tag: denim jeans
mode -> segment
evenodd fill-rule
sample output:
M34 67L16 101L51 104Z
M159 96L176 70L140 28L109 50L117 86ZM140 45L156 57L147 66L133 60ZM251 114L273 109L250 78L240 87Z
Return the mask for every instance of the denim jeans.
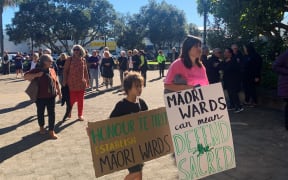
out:
M99 68L95 69L90 68L89 70L90 76L90 84L93 89L94 79L96 82L96 87L98 90L99 84L99 73L98 69Z

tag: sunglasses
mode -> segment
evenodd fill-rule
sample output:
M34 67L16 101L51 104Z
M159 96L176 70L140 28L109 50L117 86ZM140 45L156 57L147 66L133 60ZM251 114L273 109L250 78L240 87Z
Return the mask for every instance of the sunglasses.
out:
M80 49L73 49L73 51L80 51Z

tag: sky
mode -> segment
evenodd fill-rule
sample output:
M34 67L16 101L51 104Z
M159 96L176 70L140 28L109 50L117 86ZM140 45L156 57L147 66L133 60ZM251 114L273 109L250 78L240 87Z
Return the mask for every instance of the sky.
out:
M185 11L187 22L196 24L199 28L203 26L203 17L200 17L198 13L197 14L197 9L196 0L164 0L169 4L175 5L178 9ZM127 13L133 14L139 12L140 8L141 7L147 4L148 4L148 0L108 0L114 7L114 9L118 12L126 14ZM4 27L6 26L4 25L11 23L11 19L14 17L14 13L19 9L16 8L6 8L5 10L4 8L3 19ZM157 2L162 2L162 0L157 0Z

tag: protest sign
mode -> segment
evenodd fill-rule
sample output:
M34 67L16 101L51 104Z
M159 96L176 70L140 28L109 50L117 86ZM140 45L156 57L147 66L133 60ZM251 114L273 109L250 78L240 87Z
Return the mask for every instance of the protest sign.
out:
M173 142L178 170L179 170L179 179L191 180L198 179L236 167L233 142L229 117L222 87L220 83L195 89L185 90L180 92L170 93L165 95L165 101L167 114Z
M173 149L172 141L165 108L162 108L154 110L146 111L110 119L97 122L89 122L88 125L90 142L94 166L96 177L100 177L100 176L131 167L134 165L142 163L174 152Z

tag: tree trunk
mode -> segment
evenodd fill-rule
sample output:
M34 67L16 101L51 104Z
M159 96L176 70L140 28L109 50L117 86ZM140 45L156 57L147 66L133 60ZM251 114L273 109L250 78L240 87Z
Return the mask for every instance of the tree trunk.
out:
M0 53L1 57L2 57L4 53L3 54L4 50L4 39L3 24L3 7L4 9L3 4L3 2L0 2L0 47L1 45Z

